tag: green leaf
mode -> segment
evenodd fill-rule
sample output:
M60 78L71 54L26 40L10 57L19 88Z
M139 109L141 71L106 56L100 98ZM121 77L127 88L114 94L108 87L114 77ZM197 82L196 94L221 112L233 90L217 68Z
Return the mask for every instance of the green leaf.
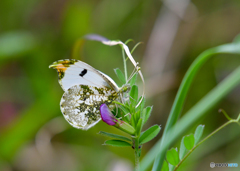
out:
M130 121L131 125L135 128L137 123L135 121L135 117L133 116L131 116Z
M164 160L163 166L161 170L162 171L169 171L168 162L167 164L166 160Z
M119 106L119 108L120 108L122 112L121 112L123 119L123 120L127 120L125 121L130 122L130 113L129 109L123 106Z
M152 111L152 106L147 106L149 107L144 108L142 113L143 121L143 125L146 123L150 116Z
M186 155L188 150L186 148L184 144L184 140L185 136L183 137L182 138L180 146L179 155L180 160L182 160L185 155Z
M130 141L131 143L131 139L127 138L127 137L115 134L105 132L101 131L99 133L100 135L104 135L109 137L119 139L125 141Z
M190 150L194 147L194 136L195 135L191 134L184 137L184 144L187 149Z
M142 128L142 124L143 122L141 117L138 121L138 123L136 129L137 135L140 135Z
M151 140L155 137L157 136L160 131L161 128L157 125L155 125L151 127L142 133L140 137L139 142L141 144L143 144Z
M198 143L202 135L204 129L204 125L199 125L196 129L194 135L195 141L195 145Z
M177 149L173 148L171 150L167 151L167 155L166 156L167 160L171 165L176 166L179 162L179 158L178 154Z
M131 104L131 105L135 107L137 103L138 97L138 87L135 85L133 85L130 91L130 98L129 96Z
M128 107L126 103L125 105L117 101L114 101L114 103L119 104L118 107L119 109L120 107L121 111L123 111L124 114L129 114L130 112L129 108Z
M142 95L139 99L139 101L142 99L141 104L138 106L140 106L140 110L143 111L145 104L145 98L144 97L142 98Z
M143 110L145 103L145 98L143 96L143 99L142 98L142 95L140 98L139 96L138 103L141 99L143 100L142 101L141 102L137 109L138 110L143 111Z
M120 69L118 68L114 69L115 72L120 81L124 84L126 83L126 80L124 75Z
M140 118L140 111L137 112L133 115L135 119L135 121L137 124Z
M131 88L136 82L138 73L135 73L133 77L131 78L130 83L129 81Z
M108 145L118 147L129 147L133 146L129 143L125 141L119 140L109 140L105 141L103 145Z

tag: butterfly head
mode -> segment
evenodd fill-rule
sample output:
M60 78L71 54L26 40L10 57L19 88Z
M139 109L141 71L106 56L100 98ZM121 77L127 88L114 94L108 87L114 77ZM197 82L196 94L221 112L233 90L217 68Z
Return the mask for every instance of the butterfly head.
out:
M131 89L131 86L128 84L123 85L120 89L120 92L125 93L129 93Z
M132 87L128 84L126 84L122 86L119 91L122 102L124 103L129 100L129 96L128 93L130 92L131 88Z

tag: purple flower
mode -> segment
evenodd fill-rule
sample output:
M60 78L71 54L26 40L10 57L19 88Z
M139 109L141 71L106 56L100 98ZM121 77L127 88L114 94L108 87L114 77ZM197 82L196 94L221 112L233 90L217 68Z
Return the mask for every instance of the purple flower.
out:
M117 121L117 120L111 112L106 104L102 104L100 107L100 112L102 120L109 125L115 125Z
M128 123L116 118L111 112L106 104L102 104L100 107L100 112L102 120L109 125L113 126L129 134L134 135L135 131L135 129L129 124Z

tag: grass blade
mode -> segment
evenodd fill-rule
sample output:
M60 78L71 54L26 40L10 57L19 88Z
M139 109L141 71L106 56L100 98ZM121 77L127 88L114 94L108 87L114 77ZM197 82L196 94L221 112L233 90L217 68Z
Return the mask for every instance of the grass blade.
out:
M162 138L162 143L161 143L159 148L162 149L166 140L166 135L169 130L174 126L178 119L180 115L187 93L194 78L197 72L200 68L209 58L215 54L224 53L240 54L240 43L231 43L229 44L228 44L209 49L200 54L192 64L184 77L179 89L172 107L171 110L170 114L165 127ZM166 148L165 151L161 151L157 157L156 157L153 168L153 171L157 171L161 169L167 150L166 152Z
M166 137L166 141L161 147L163 148L159 148L161 144L161 138L154 146L146 155L142 160L140 164L140 169L141 171L146 170L150 167L151 164L154 160L156 156L163 153L163 151L167 150L168 148L168 144L172 143L180 136L193 124L201 117L212 107L217 103L232 90L240 84L240 67L238 67L238 68L220 83L203 98L193 107L182 117L174 128L175 132L171 131L168 133L172 135L170 136L172 137ZM162 156L165 157L165 155Z

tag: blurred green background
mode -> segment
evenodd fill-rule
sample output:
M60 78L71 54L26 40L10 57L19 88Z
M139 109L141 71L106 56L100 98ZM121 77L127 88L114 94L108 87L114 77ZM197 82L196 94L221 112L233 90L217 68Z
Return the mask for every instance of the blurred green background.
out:
M63 170L104 171L133 170L134 152L129 148L115 148L102 145L107 138L97 134L100 130L115 133L122 133L102 122L87 131L78 130L69 126L62 116L59 105L63 91L57 82L57 72L47 67L56 60L71 58L73 46L77 40L86 34L97 33L112 40L117 39L124 41L131 38L135 41L128 44L131 50L137 42L143 42L135 51L133 55L140 65L146 80L146 89L147 105L153 105L153 112L147 126L155 124L161 124L163 129L180 82L186 71L197 55L208 48L231 42L240 31L240 0L168 0L164 1L150 0L120 0L87 0L0 0L0 170L9 171L13 170L22 171ZM239 129L238 125L230 125L198 148L186 162L181 170L212 170L209 166L210 162L228 162L240 164L240 142ZM240 58L236 55L218 55L207 62L201 69L190 90L183 110L183 114L187 111L208 92L240 64ZM80 59L107 74L119 83L112 69L117 68L123 69L120 47L109 47L97 42L87 41L81 48L76 56ZM224 108L232 118L236 118L240 110L240 86L209 111L207 117L201 119L189 132L193 132L198 124L205 124L204 137L226 121L225 117L217 112L219 108ZM161 135L143 147L143 155L149 150ZM174 146L179 146L179 142L175 142Z

